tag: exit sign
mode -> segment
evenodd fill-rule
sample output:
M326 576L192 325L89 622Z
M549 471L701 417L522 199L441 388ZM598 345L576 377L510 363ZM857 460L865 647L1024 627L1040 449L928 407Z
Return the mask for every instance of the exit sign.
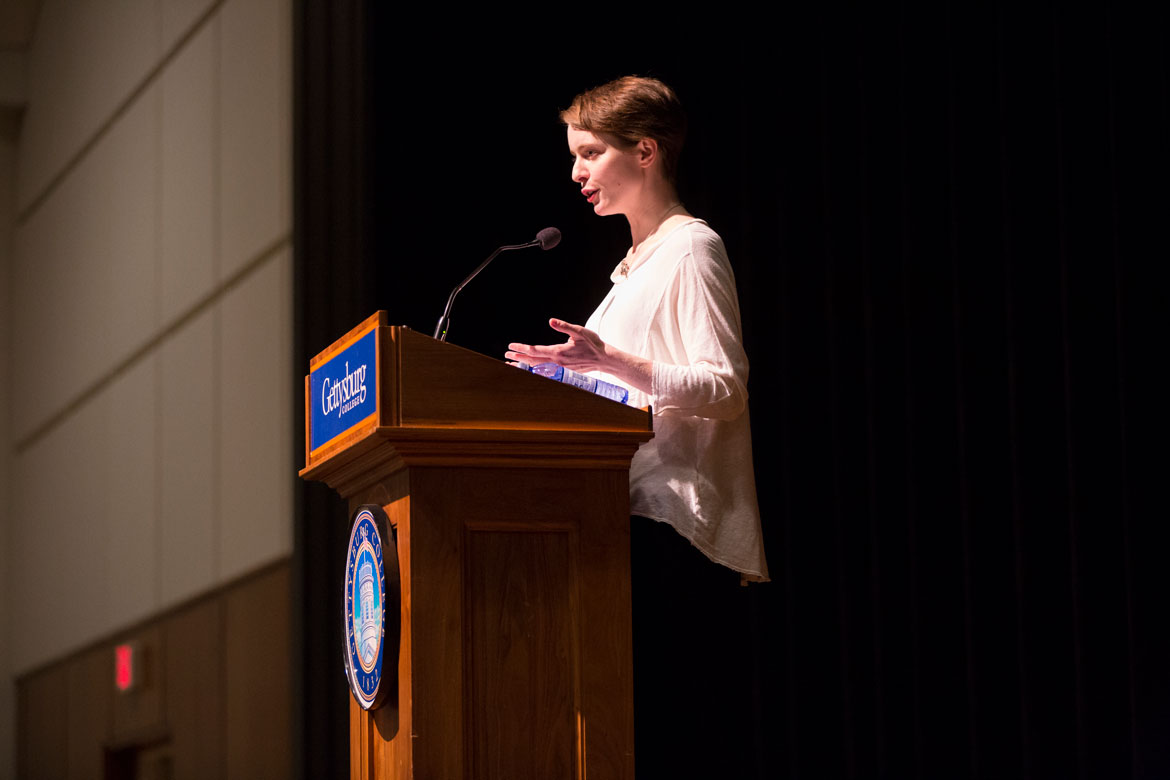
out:
M141 684L142 653L140 643L135 641L115 646L115 687L120 692L129 692L137 689Z

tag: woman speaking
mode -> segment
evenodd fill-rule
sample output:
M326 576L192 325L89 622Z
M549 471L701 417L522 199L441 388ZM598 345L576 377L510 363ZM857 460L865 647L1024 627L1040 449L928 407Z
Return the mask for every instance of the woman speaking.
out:
M631 550L634 642L636 758L640 776L697 776L706 772L692 737L668 725L689 711L719 708L729 670L717 668L735 661L738 648L726 645L734 639L714 629L738 595L740 580L767 581L754 477L747 400L748 362L742 346L740 314L734 279L722 240L705 222L690 215L678 197L675 178L687 120L675 92L655 78L625 77L580 94L561 115L573 161L572 178L597 216L624 215L630 226L632 245L610 275L614 286L583 326L553 318L549 326L568 337L562 344L546 345L509 344L508 359L534 364L550 362L629 388L631 405L653 407L655 436L635 453L630 470Z

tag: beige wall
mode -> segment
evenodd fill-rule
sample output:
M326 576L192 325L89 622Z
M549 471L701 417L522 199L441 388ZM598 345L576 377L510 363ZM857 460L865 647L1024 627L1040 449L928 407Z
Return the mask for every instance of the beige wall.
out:
M15 151L13 187L0 141L0 185L14 193L13 253L0 253L7 289L0 334L7 328L12 349L0 357L0 407L8 424L0 485L0 571L8 603L0 602L0 673L8 691L12 678L291 553L292 440L291 333L291 0L45 0L24 63L27 102Z

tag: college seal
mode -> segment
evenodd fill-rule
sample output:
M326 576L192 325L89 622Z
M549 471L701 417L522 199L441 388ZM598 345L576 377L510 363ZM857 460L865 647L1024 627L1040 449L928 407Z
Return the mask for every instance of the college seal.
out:
M357 509L353 518L347 557L344 597L344 625L346 674L353 696L363 708L369 710L379 706L396 683L398 653L399 587L396 545L385 512L378 505L363 505ZM392 679L383 684L383 670L387 671Z

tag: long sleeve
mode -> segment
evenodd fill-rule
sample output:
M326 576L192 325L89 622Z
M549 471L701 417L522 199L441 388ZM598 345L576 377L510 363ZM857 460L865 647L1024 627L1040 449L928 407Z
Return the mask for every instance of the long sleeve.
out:
M726 420L737 418L747 406L748 362L742 346L740 317L733 276L722 243L714 233L685 233L689 245L679 257L672 282L664 292L658 319L659 338L666 342L670 359L653 361L651 400L657 412Z

